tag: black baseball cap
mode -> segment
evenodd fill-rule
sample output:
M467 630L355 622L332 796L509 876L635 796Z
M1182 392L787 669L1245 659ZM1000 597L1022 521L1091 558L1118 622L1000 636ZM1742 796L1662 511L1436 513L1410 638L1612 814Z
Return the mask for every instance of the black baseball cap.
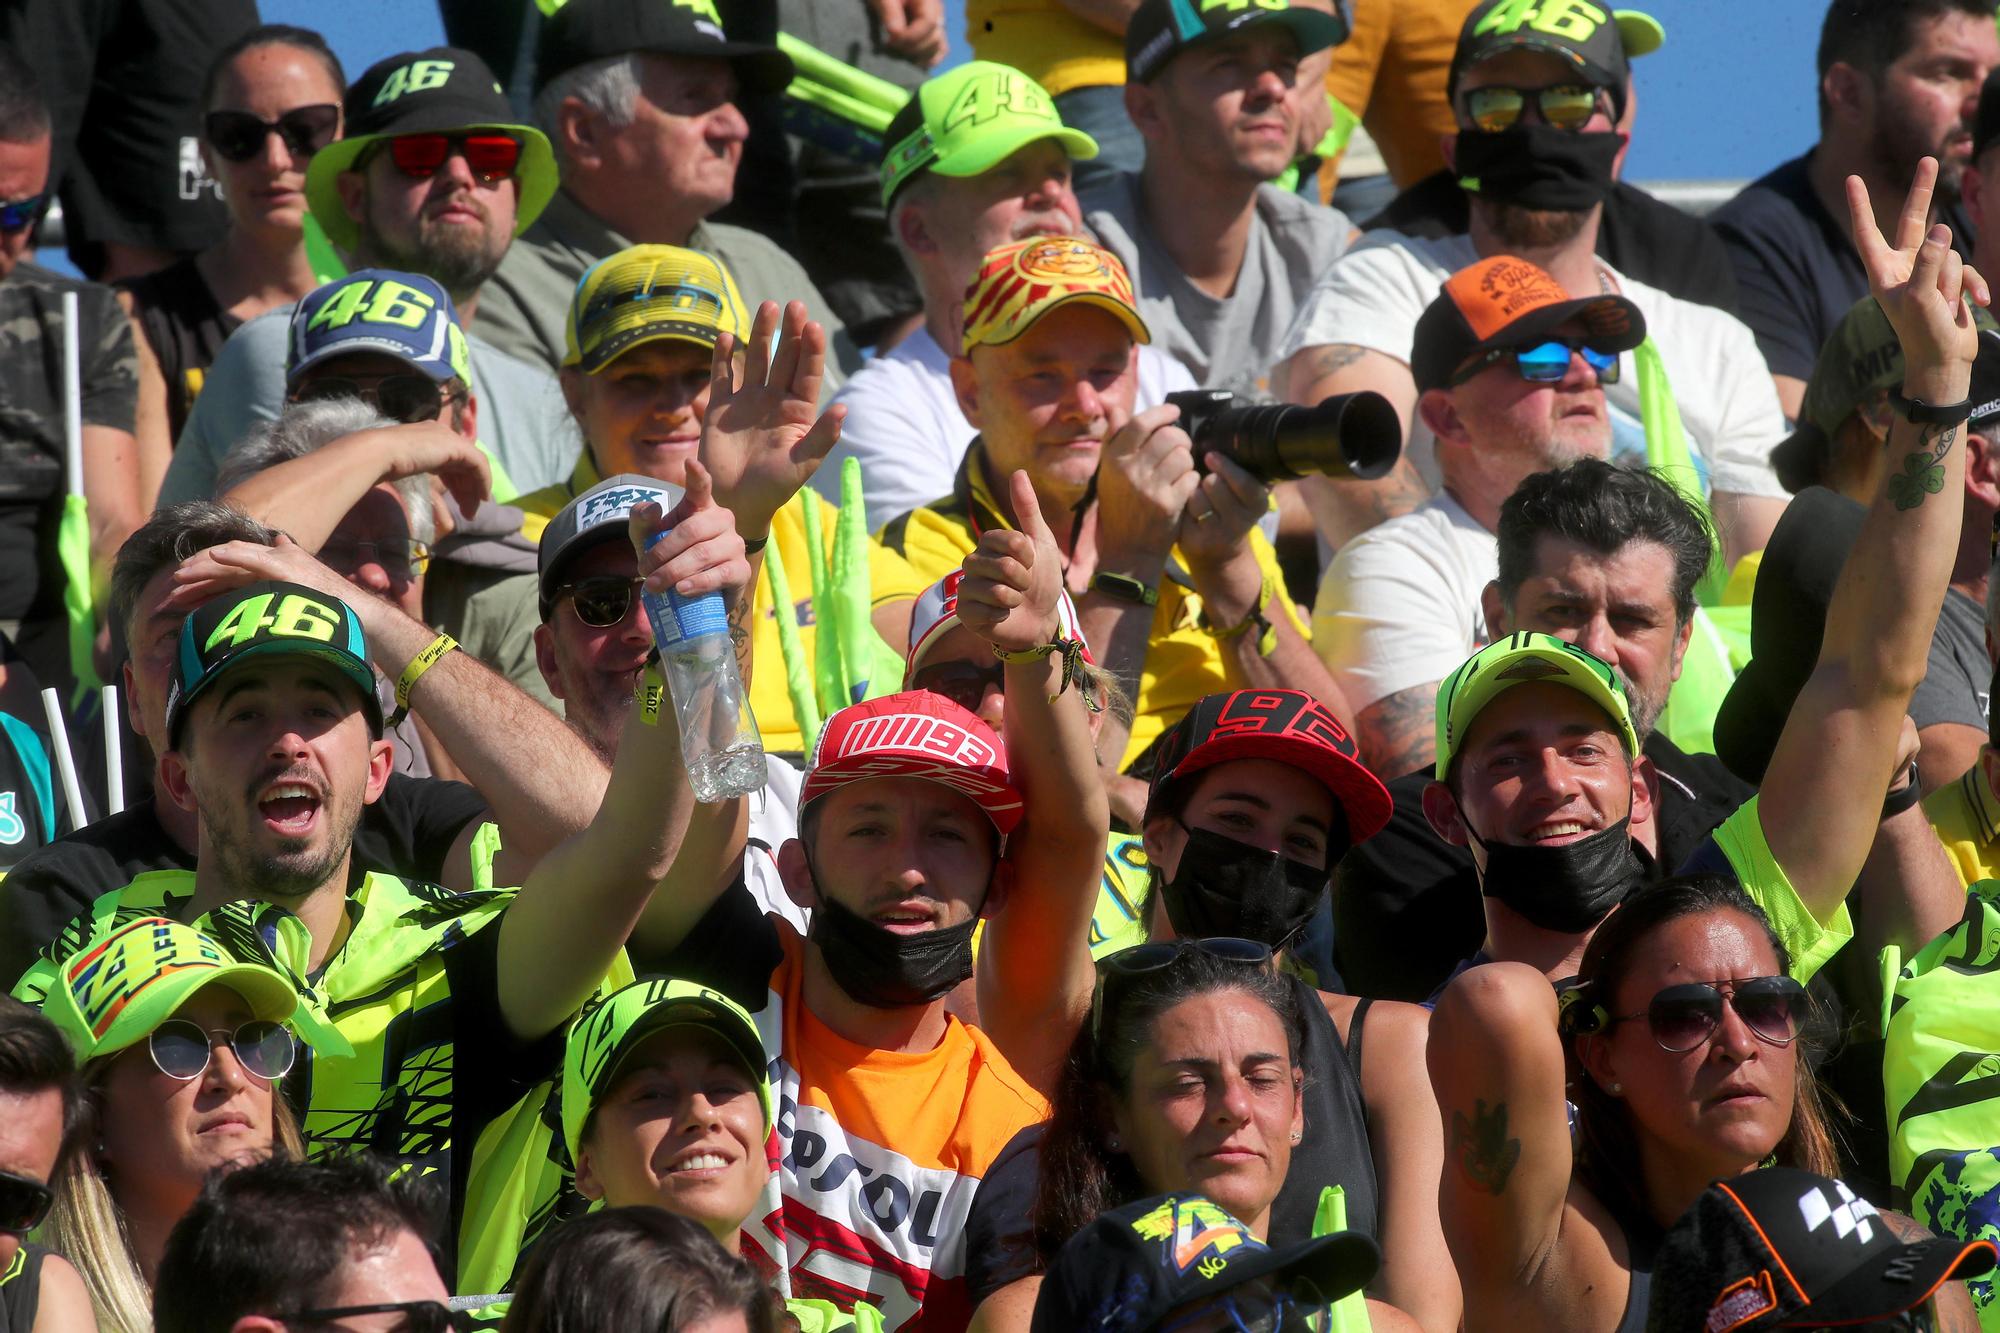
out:
M344 99L345 136L316 152L307 170L306 195L311 212L334 245L350 251L359 239L359 229L342 205L335 182L341 174L355 169L365 153L380 139L408 134L489 132L510 135L522 144L514 177L517 187L515 236L537 219L558 186L558 170L547 138L535 127L519 123L489 67L473 52L452 46L393 54L368 68L346 91Z
M1900 1240L1874 1208L1842 1182L1797 1169L1773 1166L1712 1184L1668 1232L1653 1262L1648 1333L1678 1333L1703 1329L1750 1333L1765 1329L1838 1327L1885 1320L1923 1305L1947 1280L1976 1276L1995 1267L1997 1250L1991 1241L1948 1238Z
M554 606L555 595L572 559L605 541L627 541L628 518L633 508L646 502L658 503L664 512L671 512L681 499L682 489L638 474L620 474L596 483L571 501L549 521L539 540L537 573L540 617L547 623Z
M1468 360L1494 348L1532 344L1573 319L1585 324L1593 349L1617 354L1634 349L1646 340L1645 316L1630 299L1613 293L1573 299L1551 275L1529 261L1509 254L1485 258L1453 274L1416 322L1409 366L1418 391L1446 388Z
M1170 1314L1226 1297L1264 1279L1274 1291L1308 1306L1326 1306L1363 1287L1380 1268L1380 1250L1363 1232L1342 1231L1276 1249L1257 1239L1245 1225L1202 1195L1181 1193L1157 1196L1104 1213L1065 1243L1043 1280L1029 1333L1136 1333L1157 1328Z
M1230 5L1201 0L1142 0L1128 23L1125 40L1128 82L1149 83L1180 51L1255 24L1276 24L1289 28L1296 38L1300 55L1308 55L1345 41L1351 30L1348 0L1335 0L1335 13L1292 5L1289 0L1259 0L1255 5Z
M252 658L278 656L305 657L330 663L357 688L373 734L381 735L383 717L361 624L344 601L296 583L261 581L212 599L184 618L165 709L169 746L177 749L179 729L193 703L233 668Z
M1455 105L1462 72L1493 56L1512 49L1540 50L1566 60L1589 84L1609 90L1622 111L1625 88L1630 74L1629 59L1657 51L1665 41L1664 29L1654 17L1636 10L1606 10L1591 5L1567 6L1556 16L1556 5L1528 6L1517 0L1485 0L1472 10L1463 24L1448 73L1447 96Z
M645 53L727 60L732 65L741 91L748 96L780 92L794 79L793 60L774 46L729 39L712 0L568 0L542 28L537 45L536 93L557 76L588 62L629 54Z

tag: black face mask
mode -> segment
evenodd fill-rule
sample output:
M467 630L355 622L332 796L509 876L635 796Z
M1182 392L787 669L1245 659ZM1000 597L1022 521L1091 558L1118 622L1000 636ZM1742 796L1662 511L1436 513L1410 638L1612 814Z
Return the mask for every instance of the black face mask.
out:
M1187 836L1174 876L1161 882L1160 890L1170 923L1182 938L1238 937L1260 942L1276 951L1283 948L1310 921L1329 885L1330 871L1249 846L1213 831L1183 826Z
M973 973L972 939L978 920L977 914L961 925L908 934L891 931L840 905L822 892L814 911L810 937L818 945L832 978L852 1000L871 1007L892 1008L921 1005L940 999Z
M1501 131L1460 130L1453 164L1459 179L1477 183L1464 187L1481 198L1536 210L1582 212L1601 202L1613 186L1613 164L1625 138L1616 132L1575 132L1538 124L1520 124Z
M1629 817L1601 831L1561 846L1515 845L1484 841L1466 825L1467 833L1486 854L1486 866L1481 882L1482 893L1503 903L1539 928L1564 934L1581 934L1595 926L1643 882L1645 871L1629 834Z

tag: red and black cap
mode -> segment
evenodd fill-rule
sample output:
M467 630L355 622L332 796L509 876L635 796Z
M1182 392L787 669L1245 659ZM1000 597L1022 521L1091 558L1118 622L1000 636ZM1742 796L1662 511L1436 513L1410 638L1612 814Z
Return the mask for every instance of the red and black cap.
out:
M1011 780L1003 742L983 721L945 697L922 689L850 704L826 719L813 750L800 792L800 810L848 783L883 777L914 777L936 782L966 796L981 808L1003 838L1015 828L1024 814L1023 798Z
M1573 299L1551 275L1529 261L1509 254L1484 259L1454 273L1416 323L1410 365L1419 392L1448 387L1461 367L1475 357L1496 348L1534 344L1570 320L1581 320L1595 350L1617 354L1637 348L1647 337L1644 316L1630 299L1610 294Z
M1914 1242L1901 1239L1871 1205L1842 1182L1793 1168L1771 1167L1712 1184L1669 1231L1654 1260L1648 1332L1751 1333L1755 1330L1860 1325L1886 1320L1922 1305L1948 1280L1976 1276L1994 1268L1997 1250L1991 1241L1928 1237Z
M1309 693L1288 689L1246 689L1209 695L1198 701L1158 742L1158 760L1148 799L1148 818L1160 806L1163 791L1213 765L1240 759L1268 759L1299 769L1319 780L1333 795L1343 811L1352 843L1357 843L1377 833L1390 819L1392 803L1386 788L1361 761L1357 743L1331 710Z

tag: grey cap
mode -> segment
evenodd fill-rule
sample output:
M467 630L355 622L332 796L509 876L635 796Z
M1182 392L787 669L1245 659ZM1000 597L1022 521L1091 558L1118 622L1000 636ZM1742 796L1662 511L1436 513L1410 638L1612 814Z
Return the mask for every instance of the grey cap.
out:
M681 501L682 488L637 474L620 474L598 482L569 502L547 525L539 543L537 572L540 616L545 623L552 613L555 592L569 560L605 541L625 538L628 515L640 503L655 502L669 512Z

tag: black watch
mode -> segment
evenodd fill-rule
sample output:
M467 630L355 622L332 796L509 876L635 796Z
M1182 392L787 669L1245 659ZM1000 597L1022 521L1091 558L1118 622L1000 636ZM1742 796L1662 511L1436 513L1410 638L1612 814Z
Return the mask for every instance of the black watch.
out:
M1888 400L1896 412L1914 425L1955 426L1969 420L1974 405L1969 397L1959 402L1950 404L1934 405L1906 397L1899 390L1891 389Z
M1091 580L1088 590L1100 592L1117 600L1150 607L1157 605L1159 598L1158 589L1131 575L1113 572L1098 572Z

